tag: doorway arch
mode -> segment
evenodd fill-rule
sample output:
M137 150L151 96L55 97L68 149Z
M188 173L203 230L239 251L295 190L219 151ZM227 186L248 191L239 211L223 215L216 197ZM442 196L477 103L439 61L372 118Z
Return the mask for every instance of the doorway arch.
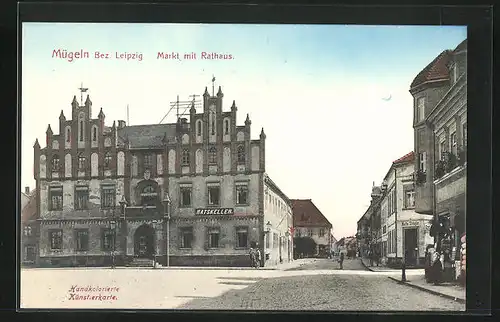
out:
M136 229L134 236L134 255L139 258L153 258L155 251L154 235L155 231L150 225L144 224Z

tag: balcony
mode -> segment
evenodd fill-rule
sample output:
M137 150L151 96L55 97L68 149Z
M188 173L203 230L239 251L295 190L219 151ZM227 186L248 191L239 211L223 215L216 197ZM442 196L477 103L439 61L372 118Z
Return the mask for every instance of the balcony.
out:
M164 215L164 208L165 207L157 205L159 206L154 205L156 206L132 206L126 207L125 212L125 218L128 219L137 219L142 218L155 219L159 219L163 217Z

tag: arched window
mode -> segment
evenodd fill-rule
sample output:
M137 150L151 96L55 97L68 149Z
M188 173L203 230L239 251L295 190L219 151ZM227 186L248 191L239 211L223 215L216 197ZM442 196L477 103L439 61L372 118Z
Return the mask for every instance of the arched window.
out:
M84 137L83 139L84 135L83 122L84 121L80 121L80 139L78 140L83 141L84 141Z
M189 149L184 149L182 152L182 165L189 165L190 163L190 154Z
M209 164L216 164L217 162L217 150L215 146L210 146L208 152L208 156Z
M55 172L59 171L60 163L59 156L55 155L54 155L52 159L52 171Z
M97 141L97 127L94 127L93 130L93 141Z
M70 142L71 138L71 132L70 128L67 128L66 137L66 142Z
M157 193L154 187L150 185L144 187L141 193L141 198L143 207L144 206L151 206L156 204L157 202Z
M245 163L246 157L245 153L245 149L243 145L239 145L237 149L237 159L238 163Z
M85 169L85 164L86 158L82 155L84 154L80 154L78 157L78 169L82 171Z
M104 161L104 167L106 168L110 168L112 159L111 154L110 152L106 152L105 154Z
M201 136L202 134L202 123L203 122L199 121L197 123L197 136Z
M229 134L229 120L225 120L225 133L224 131L225 135Z

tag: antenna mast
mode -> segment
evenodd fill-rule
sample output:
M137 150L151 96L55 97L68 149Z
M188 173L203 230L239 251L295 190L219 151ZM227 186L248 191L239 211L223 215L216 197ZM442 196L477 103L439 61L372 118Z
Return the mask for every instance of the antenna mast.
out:
M170 102L170 107L168 111L158 124L161 124L165 120L170 113L171 111L175 109L177 114L177 122L179 118L185 115L188 110L193 106L197 109L202 107L201 101L195 99L201 95L190 95L191 100L181 101L179 100L179 96L177 96L177 100L173 102Z
M81 93L81 102L80 106L83 106L83 93L86 92L87 92L88 88L84 88L83 86L83 82L82 81L81 86L79 89Z

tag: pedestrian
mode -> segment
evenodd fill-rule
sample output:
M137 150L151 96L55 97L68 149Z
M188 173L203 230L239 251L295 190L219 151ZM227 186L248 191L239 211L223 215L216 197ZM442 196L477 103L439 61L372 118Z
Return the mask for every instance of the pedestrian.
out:
M370 249L368 253L369 260L370 262L370 266L373 266L373 251Z
M257 248L256 251L256 268L259 268L262 264L262 259L261 252L259 248Z
M343 269L344 253L341 252L340 255L339 262L341 271Z
M257 267L256 262L257 262L256 259L256 252L254 248L252 247L251 246L249 252L251 267L252 267L256 268Z

